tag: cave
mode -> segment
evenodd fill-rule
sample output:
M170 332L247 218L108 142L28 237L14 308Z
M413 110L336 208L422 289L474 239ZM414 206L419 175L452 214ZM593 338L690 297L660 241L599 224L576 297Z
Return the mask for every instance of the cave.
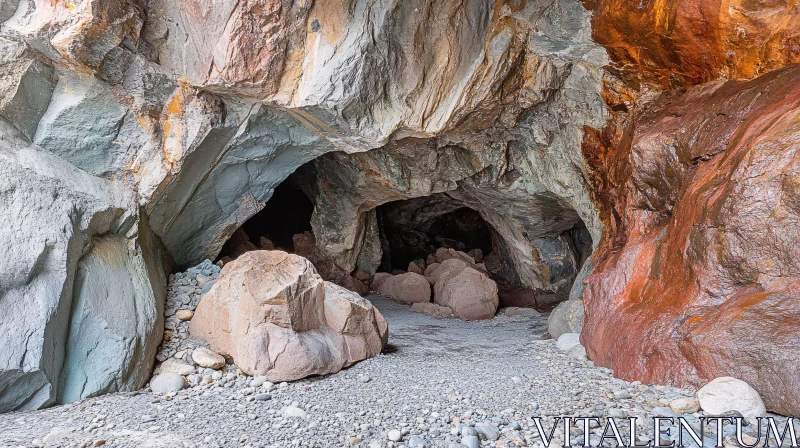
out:
M375 289L376 273L399 275L412 271L427 276L426 268L436 261L437 251L444 249L453 251L497 284L499 307L525 307L548 311L569 298L574 282L592 250L592 236L575 213L548 199L536 199L546 205L523 213L545 213L542 217L528 216L532 221L548 223L543 227L520 232L498 231L492 222L503 223L502 212L484 206L462 188L416 197L397 199L391 193L371 192L374 202L365 206L346 194L356 190L358 182L345 181L346 189L337 189L337 201L326 201L321 195L326 186L340 182L325 165L335 156L331 154L304 164L278 184L262 209L242 224L225 243L216 261L222 265L249 251L261 249L275 249L300 255L310 260L323 278L363 295ZM341 228L354 228L358 241L358 260L348 265L340 254L332 253L331 235L326 233L325 220L332 216L347 220ZM342 204L357 204L352 214L343 217ZM535 260L520 259L520 250L535 253Z

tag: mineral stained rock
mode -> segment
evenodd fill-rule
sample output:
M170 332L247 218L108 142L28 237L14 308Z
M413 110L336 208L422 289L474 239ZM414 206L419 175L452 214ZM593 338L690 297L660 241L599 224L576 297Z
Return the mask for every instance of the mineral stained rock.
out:
M611 237L594 257L595 269L585 280L584 302L586 307L582 337L589 355L597 364L612 367L618 376L641 381L699 386L716 377L732 376L748 382L761 394L768 409L789 414L800 413L800 381L794 373L799 370L800 304L795 297L800 283L800 207L800 189L797 174L800 167L800 67L790 66L749 81L720 81L662 95L647 106L636 120L627 158L630 176L624 186L628 194L625 198L623 244L609 250L615 240Z
M272 381L292 381L312 375L333 373L358 361L378 355L388 340L388 325L375 307L355 293L333 284L326 284L309 261L299 256L279 251L251 251L224 266L216 283L201 300L190 325L191 334L206 340L215 352L232 357L235 364L245 373L256 376L263 375Z

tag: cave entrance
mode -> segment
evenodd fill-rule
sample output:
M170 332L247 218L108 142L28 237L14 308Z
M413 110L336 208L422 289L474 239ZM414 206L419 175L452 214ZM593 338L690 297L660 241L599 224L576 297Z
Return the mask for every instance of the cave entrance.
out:
M312 232L311 219L314 209L314 204L310 198L310 189L314 180L308 176L313 175L313 164L306 164L299 168L276 187L272 195L263 208L243 224L234 233L224 245L217 259L226 262L236 258L247 251L262 249L276 249L292 253L296 250L294 240L295 235Z
M355 243L350 255L356 262L349 265L341 255L325 253L325 242L318 242L311 227L315 211L323 216L344 216L328 213L336 204L327 199L315 204L320 180L314 163L310 162L299 168L278 185L264 207L236 230L223 247L218 260L224 264L251 250L282 250L308 258L323 278L363 295L377 289L376 274L402 275L410 271L421 275L431 282L431 301L436 292L428 267L450 258L458 257L496 283L499 307L526 307L545 312L569 298L572 287L591 251L592 241L589 233L575 212L542 200L540 208L528 209L514 205L507 210L486 207L464 195L461 190L383 203L370 209L363 207L351 216L352 222L366 227L373 221L378 231L356 230L364 239ZM534 218L540 226L526 224L525 217L542 215L546 218ZM348 197L340 197L341 202L350 203ZM347 220L336 225L341 226L349 226Z

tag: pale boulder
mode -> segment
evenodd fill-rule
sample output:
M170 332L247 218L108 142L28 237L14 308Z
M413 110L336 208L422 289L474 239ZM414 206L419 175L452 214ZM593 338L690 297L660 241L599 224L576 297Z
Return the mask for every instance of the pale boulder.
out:
M225 365L225 358L211 350L203 347L198 347L192 353L192 358L200 367L217 370L223 368Z
M431 288L429 283L422 275L412 272L408 272L403 274L397 275L387 278L379 284L377 292L398 301L409 303L426 302L430 302L431 296Z
M253 376L264 376L272 382L291 381L312 375L334 373L364 358L378 354L385 344L388 329L385 320L369 302L346 290L324 282L316 272L313 265L305 258L279 251L251 251L224 267L212 289L202 298L189 327L193 336L205 339L215 351L231 358L244 373Z
M407 270L409 272L415 273L420 275L424 275L424 270L418 264L413 261L409 263Z
M584 305L582 300L571 300L560 303L553 309L548 320L548 331L551 337L558 339L562 334L569 333L580 333L582 329L582 322L584 314Z
M184 376L190 375L195 373L196 371L195 367L182 360L171 358L162 363L159 369L159 373L164 372L172 372Z
M392 277L392 274L384 272L377 272L372 279L371 288L374 291L378 291L378 290L385 280Z
M458 317L464 320L480 320L493 318L499 305L498 290L496 283L483 273L471 268L467 267L462 270L450 272L440 277L434 288L435 292L434 296L436 304L451 308Z
M704 386L698 391L697 396L701 408L709 414L718 415L730 411L737 411L746 418L764 417L766 413L766 408L758 392L747 383L741 380L731 377L720 377L713 380Z
M431 265L437 268L426 270L426 278L431 285L435 285L442 277L451 273L456 273L465 269L469 266L460 259L455 258L451 258L440 263Z

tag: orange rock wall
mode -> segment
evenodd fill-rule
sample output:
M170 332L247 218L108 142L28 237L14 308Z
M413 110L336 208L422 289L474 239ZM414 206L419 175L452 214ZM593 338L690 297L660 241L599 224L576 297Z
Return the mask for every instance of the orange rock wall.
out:
M718 376L735 376L757 388L770 411L800 415L800 287L800 80L800 45L800 9L797 2L690 2L670 1L642 3L611 0L585 3L594 10L593 37L607 48L613 60L603 95L614 116L604 130L587 129L582 149L590 169L592 191L607 231L593 259L595 272L586 278L583 342L592 360L626 379L697 387Z

